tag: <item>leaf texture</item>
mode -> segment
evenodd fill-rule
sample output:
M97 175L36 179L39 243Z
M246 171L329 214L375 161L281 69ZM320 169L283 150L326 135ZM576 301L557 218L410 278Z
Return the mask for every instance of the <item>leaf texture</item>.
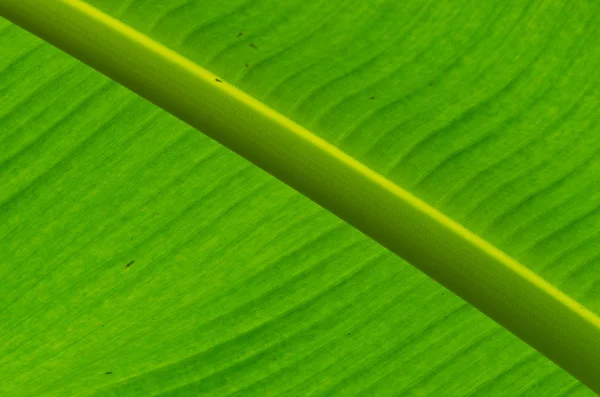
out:
M3 257L8 258L2 300L10 303L2 323L17 324L4 336L3 365L12 374L4 385L8 395L229 395L469 395L585 395L587 391L514 338L390 254L282 184L119 87L5 23L1 40L12 56L2 61L3 117ZM206 6L195 2L165 5L147 2L95 4L212 70L317 133L501 247L596 312L594 193L598 175L594 145L595 92L591 75L569 72L595 60L593 14L581 2L571 6L569 19L556 3L490 4L490 10L443 7L437 15L420 2L381 5L376 13L360 7L343 8L341 19L357 23L331 23L341 7L313 2L287 4L279 10L267 1ZM439 28L442 21L465 29L453 43ZM405 38L385 36L398 31L389 14L407 18ZM551 46L542 40L560 33L562 17L566 35ZM162 311L161 324L150 322L151 313ZM501 38L506 43L495 47L485 41ZM475 26L455 22L469 19ZM492 28L490 20L507 30Z

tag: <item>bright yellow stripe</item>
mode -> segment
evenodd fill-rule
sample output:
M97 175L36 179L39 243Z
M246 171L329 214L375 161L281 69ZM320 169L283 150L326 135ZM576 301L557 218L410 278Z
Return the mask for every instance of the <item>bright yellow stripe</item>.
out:
M271 173L375 239L471 303L577 377L593 390L600 393L600 318L532 271L429 205L319 137L226 82L216 82L217 76L137 31L79 0L66 0L49 3L43 0L0 0L0 11L9 19L77 57L179 117ZM73 29L85 35L72 35Z
M220 87L224 91L255 110L276 121L287 129L289 133L297 135L300 139L304 139L355 171L374 181L382 188L390 191L401 200L408 202L433 218L450 230L463 236L464 239L479 247L506 265L507 268L529 280L532 285L555 297L555 299L583 317L600 330L600 317L588 310L575 300L569 297L535 273L480 237L470 231L378 173L374 171L323 139L235 87L224 82ZM119 32L133 41L153 52L188 70L199 78L212 82L218 77L195 63L146 36L127 25L111 17L85 2L78 0L65 0L65 3L91 18Z

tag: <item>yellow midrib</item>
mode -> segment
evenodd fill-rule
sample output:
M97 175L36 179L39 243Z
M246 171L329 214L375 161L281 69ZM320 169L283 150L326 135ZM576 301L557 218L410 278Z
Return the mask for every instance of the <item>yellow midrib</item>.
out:
M469 302L571 373L593 390L600 394L600 317L503 252L424 202L331 144L186 58L84 2L77 0L0 0L0 11L2 15L76 57L205 133L272 174L370 236Z

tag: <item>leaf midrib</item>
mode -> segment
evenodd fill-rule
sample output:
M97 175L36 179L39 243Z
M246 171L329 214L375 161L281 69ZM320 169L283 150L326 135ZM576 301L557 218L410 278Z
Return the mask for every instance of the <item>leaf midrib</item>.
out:
M46 1L42 0L2 0L0 10L3 16L84 62L208 135L278 178L371 237L460 296L568 371L593 390L600 393L600 318L526 267L413 195L324 140L187 59L137 31L79 0Z

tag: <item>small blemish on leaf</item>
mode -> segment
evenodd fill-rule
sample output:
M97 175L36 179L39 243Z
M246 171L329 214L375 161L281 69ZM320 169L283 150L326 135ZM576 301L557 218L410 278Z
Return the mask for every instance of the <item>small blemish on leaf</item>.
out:
M108 375L113 373L112 372L107 372L104 374Z
M371 100L375 99L374 95L373 97L372 95L369 99Z
M215 79L216 82L222 83L223 82L219 79Z
M257 49L256 45L252 43L249 43L249 46L255 49Z
M247 68L248 68L248 64L243 65Z
M237 37L241 37L243 34L243 32L239 32L237 35Z
M128 262L125 267L128 268L133 265L135 261L133 260L129 262Z

